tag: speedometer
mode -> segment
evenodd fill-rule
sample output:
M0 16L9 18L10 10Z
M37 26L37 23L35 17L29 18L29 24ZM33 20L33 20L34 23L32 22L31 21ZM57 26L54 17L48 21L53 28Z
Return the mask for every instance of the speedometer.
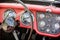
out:
M20 18L22 23L25 25L30 25L31 23L31 18L29 14L29 12L26 12L22 14ZM30 15L33 17L33 14Z
M16 14L14 10L10 9L9 9L5 11L4 16L5 24L6 22L8 26L14 26L15 22L14 24L14 19L16 16Z

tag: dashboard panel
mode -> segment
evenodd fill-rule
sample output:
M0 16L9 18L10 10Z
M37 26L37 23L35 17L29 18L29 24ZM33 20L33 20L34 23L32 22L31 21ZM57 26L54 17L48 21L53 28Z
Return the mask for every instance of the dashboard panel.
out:
M45 12L47 13L39 12L41 13L37 12L37 18L38 30L42 32L44 32L50 34L59 34L60 32L60 15L54 14L47 12L49 13Z
M57 7L54 7L54 6L43 6L43 5L24 4L27 6L29 10L31 10L32 13L32 17L33 17L33 29L36 31L37 34L39 34L39 35L50 36L50 37L57 37L60 36L60 8ZM14 10L15 12L17 17L16 18L15 20L19 20L20 21L20 26L21 28L29 28L30 29L31 28L31 19L29 13L28 12L21 13L22 11L25 11L24 7L20 4L19 3L0 3L0 23L2 23L4 19L4 15L6 10ZM12 16L12 14L10 14ZM17 16L19 14L19 16ZM7 13L8 14L9 12ZM14 14L13 14L14 15Z

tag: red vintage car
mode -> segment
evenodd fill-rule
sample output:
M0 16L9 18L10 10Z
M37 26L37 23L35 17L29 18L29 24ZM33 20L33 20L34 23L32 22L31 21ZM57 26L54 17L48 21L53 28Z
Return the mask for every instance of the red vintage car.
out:
M58 0L1 0L0 3L0 40L60 40L60 1Z

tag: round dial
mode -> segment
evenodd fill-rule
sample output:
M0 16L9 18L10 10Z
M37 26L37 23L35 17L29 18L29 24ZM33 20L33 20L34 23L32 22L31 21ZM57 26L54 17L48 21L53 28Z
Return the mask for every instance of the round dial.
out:
M47 27L46 32L50 32L50 29L48 28Z
M14 24L14 19L16 16L16 14L14 10L6 10L4 14L4 16L5 24L6 22L8 26L14 26L15 22Z
M31 18L28 12L26 12L22 14L20 18L22 23L25 25L30 25L31 23ZM33 13L32 16L33 18Z
M58 24L57 22L54 26L56 30L60 28L59 22Z
M15 25L14 19L10 17L6 19L5 22L6 24L7 22L8 26L10 26L14 27Z
M40 14L40 18L42 19L46 16L44 14Z
M44 21L40 21L39 23L40 27L44 27L46 23Z

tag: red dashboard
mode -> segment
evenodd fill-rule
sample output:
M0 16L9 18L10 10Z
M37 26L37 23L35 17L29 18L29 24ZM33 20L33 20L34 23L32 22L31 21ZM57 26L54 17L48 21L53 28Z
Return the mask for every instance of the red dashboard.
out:
M37 15L36 16L37 12L43 12L43 13L47 11L47 10L50 11L52 12L50 13L59 14L60 16L60 8L52 6L48 6L38 5L29 4L25 4L31 12L32 12L34 16L33 25L35 27L33 27L37 34L47 36L53 37L57 37L60 36L60 33L56 34L50 34L38 31L38 30L37 26L38 28L37 24L38 26L37 21L37 17L36 19ZM2 23L4 19L4 12L9 9L13 9L16 13L16 15L22 12L23 10L24 12L24 8L21 4L13 3L0 3L0 23ZM16 16L16 20L19 20L20 22L20 27L25 28L31 28L31 25L25 26L27 25L25 25L20 21L20 17L21 15L17 17Z

